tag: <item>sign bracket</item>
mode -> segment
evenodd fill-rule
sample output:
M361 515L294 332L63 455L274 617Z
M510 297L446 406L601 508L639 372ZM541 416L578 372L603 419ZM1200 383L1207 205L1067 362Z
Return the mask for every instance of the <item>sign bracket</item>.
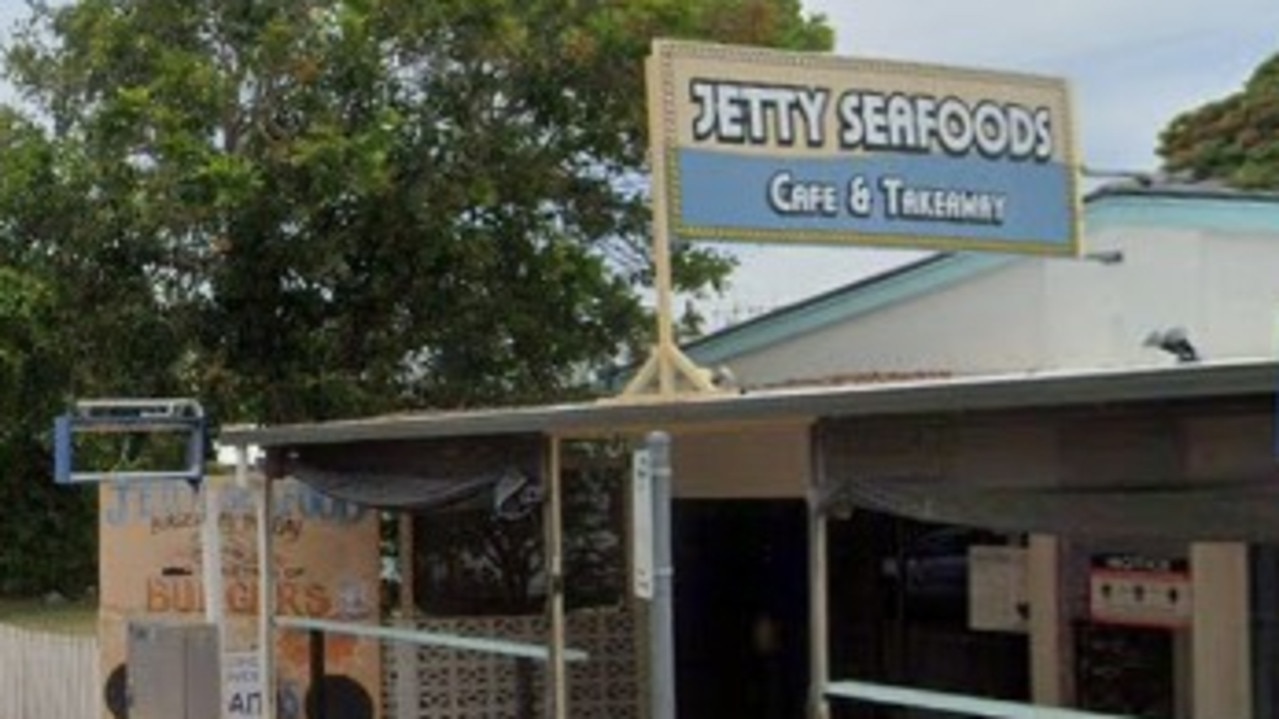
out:
M646 361L624 389L618 399L637 400L647 396L657 399L672 399L682 392L705 393L718 391L713 382L711 372L699 366L679 348L674 338L672 305L673 287L670 242L670 215L668 207L667 142L664 121L666 103L662 102L663 88L656 55L647 58L645 67L650 145L651 178L650 183L652 218L654 276L657 317L657 340Z

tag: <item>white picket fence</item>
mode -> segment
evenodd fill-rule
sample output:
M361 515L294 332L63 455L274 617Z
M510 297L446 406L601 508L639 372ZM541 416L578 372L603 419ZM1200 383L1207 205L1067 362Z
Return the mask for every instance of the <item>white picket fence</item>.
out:
M30 631L0 624L0 719L99 719L102 715L102 690L99 684L99 651L96 637L67 635Z

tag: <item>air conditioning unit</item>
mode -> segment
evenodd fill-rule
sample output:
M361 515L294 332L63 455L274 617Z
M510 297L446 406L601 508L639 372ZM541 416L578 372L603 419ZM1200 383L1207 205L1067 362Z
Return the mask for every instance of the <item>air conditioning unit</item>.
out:
M218 634L215 625L187 622L146 620L129 623L127 637L127 672L130 710L128 716L132 719L221 719L221 677Z

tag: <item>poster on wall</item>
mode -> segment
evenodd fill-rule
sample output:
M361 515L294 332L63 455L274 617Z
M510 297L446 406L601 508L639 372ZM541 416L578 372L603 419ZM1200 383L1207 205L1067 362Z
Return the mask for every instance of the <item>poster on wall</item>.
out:
M191 486L183 482L105 484L100 489L100 638L105 719L124 717L125 631L130 620L204 620L203 556L200 533L204 505ZM274 482L273 546L277 588L275 601L278 614L373 624L379 617L378 521L375 511L321 495L293 479ZM258 654L258 595L257 516L251 491L217 481L226 624L223 649L224 719L261 717L262 687ZM326 670L333 683L325 688L330 702L341 701L341 717L372 719L378 716L381 690L380 650L376 641L333 635L326 640ZM280 719L302 719L309 693L309 646L306 632L279 630L276 641Z
M1189 626L1193 615L1193 603L1190 568L1187 560L1124 554L1097 554L1090 559L1089 585L1090 617L1096 623L1132 626L1175 628Z
M974 545L968 548L968 580L969 628L978 631L1025 633L1029 631L1029 605L1027 579L1027 552L1024 547L1008 546Z
M675 41L656 41L649 65L649 106L654 158L664 163L664 186L670 231L676 238L781 243L827 243L1065 255L1078 253L1078 206L1075 151L1067 84L1056 78Z

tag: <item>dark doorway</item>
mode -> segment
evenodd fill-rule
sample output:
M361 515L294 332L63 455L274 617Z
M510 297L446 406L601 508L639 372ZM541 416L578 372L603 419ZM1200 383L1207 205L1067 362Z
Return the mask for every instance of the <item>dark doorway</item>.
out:
M1251 580L1251 630L1252 672L1254 717L1279 717L1279 547L1272 545L1254 545L1250 548Z
M924 523L859 509L849 519L832 521L829 525L831 670L833 679L856 679L1024 702L1029 698L1029 642L1025 634L972 631L968 624L968 550L972 545L1005 544L1007 537L976 529ZM949 719L954 715L840 700L831 706L835 719Z
M1172 719L1175 715L1175 695L1172 633L1167 629L1119 626L1078 622L1074 627L1078 704L1081 709L1147 719Z
M808 660L807 541L806 505L801 501L734 500L730 501L683 500L673 503L678 714L685 718L732 717L739 719L791 719L804 715Z

